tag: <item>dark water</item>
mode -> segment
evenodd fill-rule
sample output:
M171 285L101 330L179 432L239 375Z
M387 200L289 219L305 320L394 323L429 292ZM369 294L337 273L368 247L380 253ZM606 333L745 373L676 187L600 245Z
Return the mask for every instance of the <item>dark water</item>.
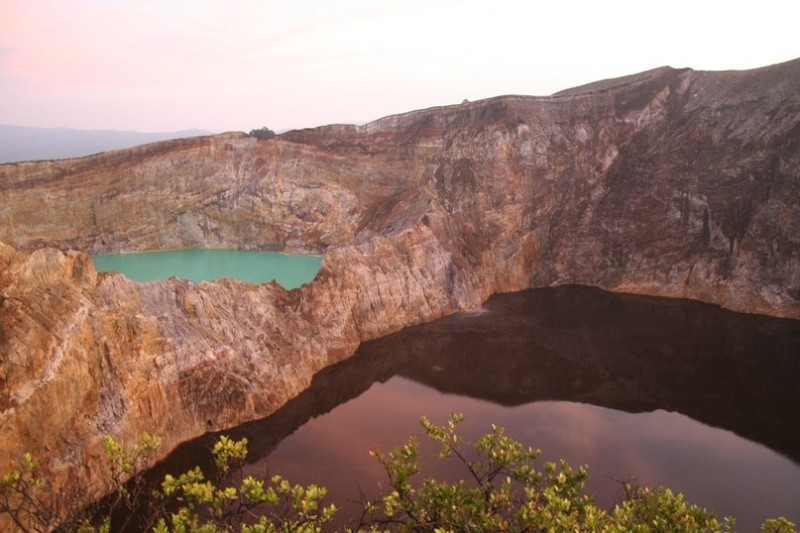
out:
M584 287L533 290L491 298L481 311L450 317L363 345L354 357L317 374L312 387L272 416L225 433L250 439L248 474L279 473L295 482L327 485L344 521L360 491L373 496L386 478L368 451L376 447L386 451L420 433L418 419L422 415L443 423L450 412L464 412L463 435L473 439L488 431L492 422L504 426L512 437L543 450L543 459L567 458L573 465L589 465L589 487L602 505L611 505L619 495L619 481L632 479L643 485L666 485L722 516L735 515L739 531L757 531L764 518L784 515L800 524L800 322L732 313L696 302L616 295ZM157 471L177 472L207 461L212 435L180 447ZM431 446L426 471L443 479L462 477L452 464L437 462Z
M270 252L222 250L187 249L165 251L101 255L92 257L97 271L115 271L120 272L130 279L142 282L165 279L173 276L194 281L209 281L225 277L235 278L254 283L260 283L275 280L285 288L291 289L312 281L320 268L322 256L294 255Z

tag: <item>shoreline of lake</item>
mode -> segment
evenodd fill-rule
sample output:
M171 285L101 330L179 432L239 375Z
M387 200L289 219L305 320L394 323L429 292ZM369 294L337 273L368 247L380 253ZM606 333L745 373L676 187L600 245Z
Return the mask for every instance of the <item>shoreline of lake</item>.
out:
M309 388L270 417L223 432L249 441L248 473L281 473L295 482L327 485L337 506L371 488L381 474L367 452L377 444L385 452L419 431L418 418L425 415L441 423L450 411L463 411L467 417L464 435L473 441L494 422L525 444L541 447L548 460L567 457L573 466L589 464L589 488L603 504L611 503L621 482L633 477L644 485L664 484L720 515L735 515L742 531L758 527L765 518L781 515L800 520L800 509L793 509L786 496L800 492L800 434L792 401L800 365L800 325L794 321L737 313L693 301L615 294L588 287L572 286L498 295L487 301L481 312L454 315L363 344L353 357L318 372ZM159 469L177 474L201 462L215 436L208 435L179 447ZM766 498L752 499L753 485Z

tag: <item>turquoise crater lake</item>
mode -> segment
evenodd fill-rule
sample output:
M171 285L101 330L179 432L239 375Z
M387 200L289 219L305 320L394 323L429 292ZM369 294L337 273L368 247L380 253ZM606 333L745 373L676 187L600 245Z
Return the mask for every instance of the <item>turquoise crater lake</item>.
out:
M94 256L93 260L97 271L118 271L133 280L142 282L165 279L173 277L195 281L210 281L222 278L233 278L252 283L261 283L275 280L286 289L292 289L312 281L320 268L322 256L294 255L272 252L227 250L186 249L179 250L111 254Z

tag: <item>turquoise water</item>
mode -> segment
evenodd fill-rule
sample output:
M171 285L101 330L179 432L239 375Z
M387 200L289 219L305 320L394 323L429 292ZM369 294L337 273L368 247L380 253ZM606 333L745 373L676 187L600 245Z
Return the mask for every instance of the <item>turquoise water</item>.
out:
M260 283L275 280L288 290L312 281L320 268L322 256L294 255L270 252L189 249L165 251L100 255L92 257L97 271L118 271L130 279L141 282L165 279L173 277L195 281L209 281L222 278L234 278L253 283Z

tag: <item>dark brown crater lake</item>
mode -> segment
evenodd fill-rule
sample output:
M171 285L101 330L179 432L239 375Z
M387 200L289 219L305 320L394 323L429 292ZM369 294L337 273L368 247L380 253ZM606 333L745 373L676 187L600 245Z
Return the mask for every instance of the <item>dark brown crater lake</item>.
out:
M250 439L248 474L280 474L296 483L317 483L330 488L330 498L339 508L339 523L348 519L360 492L373 496L386 479L378 464L367 452L376 447L386 451L407 441L408 435L421 435L418 420L423 415L442 423L452 411L466 414L461 433L473 440L489 430L492 423L504 426L511 436L543 451L542 461L566 457L573 466L589 465L589 489L601 504L611 506L620 494L620 480L632 480L647 486L666 485L721 516L736 516L738 531L757 531L764 518L783 515L800 524L800 322L734 313L698 302L614 294L587 287L576 286L532 290L492 297L480 311L452 316L364 344L352 358L319 372L310 388L272 416L224 433ZM213 435L207 435L176 450L153 474L177 473L197 464L207 466ZM429 446L423 473L445 478L462 475L438 460Z

